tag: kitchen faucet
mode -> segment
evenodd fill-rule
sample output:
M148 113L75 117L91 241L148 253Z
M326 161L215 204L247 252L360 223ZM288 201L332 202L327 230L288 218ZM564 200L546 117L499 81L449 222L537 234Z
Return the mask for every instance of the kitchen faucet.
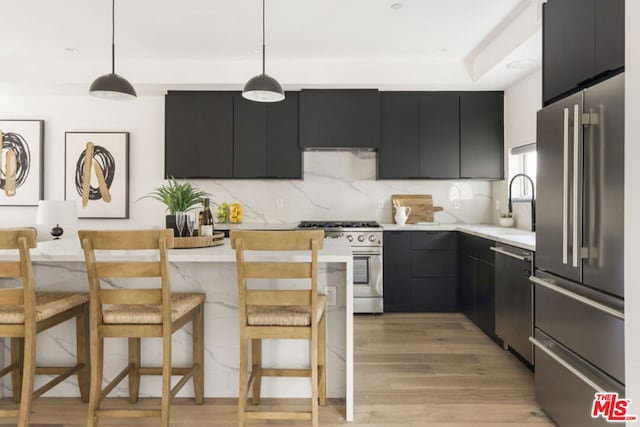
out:
M527 175L523 173L519 173L514 175L509 184L508 201L508 209L509 213L513 213L512 206L512 185L515 179L519 177L523 177L527 179L531 184L532 189L531 202L531 221L532 231L536 232L535 231L535 188L533 180Z

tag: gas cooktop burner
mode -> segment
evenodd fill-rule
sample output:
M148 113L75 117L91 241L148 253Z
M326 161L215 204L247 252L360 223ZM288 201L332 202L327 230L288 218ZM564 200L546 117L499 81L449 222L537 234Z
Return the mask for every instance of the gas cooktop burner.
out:
M333 229L363 228L380 228L381 226L375 221L301 221L297 228L310 228Z

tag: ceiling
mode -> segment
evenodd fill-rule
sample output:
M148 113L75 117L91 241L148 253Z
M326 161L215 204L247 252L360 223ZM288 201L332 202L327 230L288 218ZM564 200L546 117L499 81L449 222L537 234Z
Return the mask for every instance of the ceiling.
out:
M535 24L537 37L530 28L520 31L527 42L502 51L493 63L501 69L491 75L491 66L478 77L473 64L508 27L514 23L535 0L267 0L267 72L277 77L286 87L360 85L387 88L453 87L504 88L540 63L539 22ZM138 86L160 89L183 87L207 87L239 85L259 70L261 35L261 0L220 1L216 0L117 0L116 5L116 70ZM0 61L13 67L0 67L1 86L68 86L88 84L96 75L109 72L111 2L107 0L22 0L15 2L3 2L2 13L5 18L0 29ZM534 61L528 69L506 70L505 59L512 61L532 56Z

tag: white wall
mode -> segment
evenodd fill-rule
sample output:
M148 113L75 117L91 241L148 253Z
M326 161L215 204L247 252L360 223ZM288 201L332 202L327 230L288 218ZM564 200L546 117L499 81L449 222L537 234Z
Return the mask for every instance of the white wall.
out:
M542 107L542 80L541 71L537 70L520 80L505 90L505 143L504 152L506 180L493 183L493 221L498 222L499 212L508 212L507 202L508 198L508 181L516 172L509 161L511 148L522 145L536 142L536 112ZM531 209L529 203L514 203L513 207L516 228L531 230ZM499 211L496 207L496 201L499 205Z
M625 102L626 129L625 134L625 308L626 389L627 396L634 400L631 413L640 415L640 270L637 265L640 254L638 243L640 239L640 193L637 188L640 181L640 170L637 166L637 161L640 157L640 122L636 119L640 113L640 28L637 24L640 20L640 2L636 0L626 0L626 48L625 69L626 73Z
M390 195L398 193L433 193L435 205L444 206L445 212L435 214L438 222L491 222L491 184L485 181L375 181L375 152L306 152L304 156L304 180L261 181L257 180L197 180L196 184L213 195L214 202L237 202L243 205L245 222L296 222L302 219L373 219L383 222L391 222ZM110 102L85 96L46 96L0 95L0 118L41 119L45 120L45 199L60 199L64 198L64 131L130 131L130 220L82 220L81 226L120 227L139 227L164 225L163 207L154 200L137 200L162 183L164 174L164 96L144 96L132 102ZM29 225L34 223L36 209L28 207L0 207L0 226ZM276 199L282 199L282 208L277 208Z

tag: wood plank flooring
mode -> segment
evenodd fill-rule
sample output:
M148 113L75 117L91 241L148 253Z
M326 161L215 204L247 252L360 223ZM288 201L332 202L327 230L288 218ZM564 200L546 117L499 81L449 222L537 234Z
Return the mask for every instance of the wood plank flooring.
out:
M355 339L355 423L344 422L344 408L342 400L330 400L327 406L320 409L320 425L327 426L416 427L420 426L477 427L554 426L541 410L533 397L533 374L509 353L503 351L462 314L385 314L381 316L356 316L354 325ZM180 427L199 427L236 426L236 399L207 399L203 406L195 406L190 399L177 399L172 404L171 426ZM79 427L85 424L87 407L77 399L65 398L40 398L34 405L32 423L71 427ZM149 419L125 421L104 419L100 426L157 426L157 420ZM289 400L283 404L278 401L277 408L307 407L308 401ZM305 426L309 424L273 421L268 423L250 422L248 426L270 425ZM157 398L139 403L146 406L158 405ZM263 405L275 405L274 401L265 398ZM5 398L1 407L12 406ZM7 424L10 420L0 420L0 424Z

